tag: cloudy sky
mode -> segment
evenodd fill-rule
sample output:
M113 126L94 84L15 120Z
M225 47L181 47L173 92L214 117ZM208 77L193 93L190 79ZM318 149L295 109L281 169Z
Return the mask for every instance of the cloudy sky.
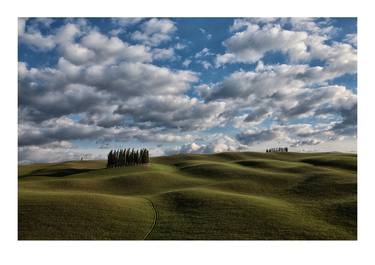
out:
M357 20L348 18L317 19L257 18L148 18L52 19L48 18L20 19L18 25L18 150L20 163L49 162L86 158L91 159L101 158L112 148L147 147L153 155L167 155L181 152L206 153L240 150L263 151L268 147L287 146L294 151L335 151L356 152L357 110Z

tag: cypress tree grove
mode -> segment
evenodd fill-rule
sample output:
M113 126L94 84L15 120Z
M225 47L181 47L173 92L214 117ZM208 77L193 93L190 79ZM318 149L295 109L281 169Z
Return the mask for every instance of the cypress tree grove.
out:
M137 165L148 164L150 160L149 159L149 151L145 148L137 150L132 149L128 148L129 149L124 149L110 150L110 151L107 156L107 168L125 167L126 166Z

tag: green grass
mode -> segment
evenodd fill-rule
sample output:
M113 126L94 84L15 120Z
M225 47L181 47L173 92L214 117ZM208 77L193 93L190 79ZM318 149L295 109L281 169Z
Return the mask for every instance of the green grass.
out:
M187 240L202 239L249 240L316 239L355 240L357 236L357 156L353 154L331 153L265 153L235 152L206 155L194 155L190 154L152 158L150 165L111 169L105 169L106 161L75 161L52 164L38 164L19 166L19 194L18 217L19 239L96 239L100 240L113 239L183 239Z

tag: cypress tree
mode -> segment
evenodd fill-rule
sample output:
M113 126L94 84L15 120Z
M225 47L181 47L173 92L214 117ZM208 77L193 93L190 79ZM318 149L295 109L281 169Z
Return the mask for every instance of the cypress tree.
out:
M119 162L118 163L119 167L122 167L122 149L119 149Z
M115 161L116 167L116 168L119 167L119 151L117 148L116 152L116 156L115 160L116 162Z
M145 163L149 163L149 152L146 148L145 151Z
M125 166L126 166L126 149L124 149L123 152L123 158L122 165Z
M111 150L111 160L110 165L111 163L111 168L115 167L114 166L114 164L115 160L114 162L115 157L114 150Z
M128 165L127 164L127 149L124 149L124 166Z
M129 156L130 149L127 149L126 153L125 157L126 155L126 165L129 165L130 159L130 154Z
M117 166L117 150L114 150L113 163L114 161L113 166L115 169Z
M139 160L140 158L140 163L143 164L143 163L144 149L141 149L140 152L140 157Z
M122 151L122 155L121 164L123 168L125 165L125 149L123 149Z
M111 150L108 155L107 158L108 156L107 161L107 168L110 168L110 164L111 160L112 150Z
M129 164L134 165L134 147L131 151L130 158L131 156L131 163Z

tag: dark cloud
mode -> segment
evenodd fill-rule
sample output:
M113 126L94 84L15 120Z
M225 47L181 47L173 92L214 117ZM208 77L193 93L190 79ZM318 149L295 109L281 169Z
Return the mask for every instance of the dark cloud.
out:
M249 113L247 115L245 119L243 120L246 122L257 122L264 119L265 116L270 113L269 109L265 107L260 107L258 108L253 110Z
M91 126L77 123L72 120L65 117L62 117L42 122L41 124L27 123L19 124L18 137L18 142L19 146L37 145L44 144L56 141L67 140L89 139L93 139L100 138L105 132L103 128L95 126Z
M309 145L316 145L321 143L322 141L315 139L309 139L305 140L298 140L294 142L293 142L289 145L292 147L297 147Z
M237 133L236 139L241 143L247 145L251 145L257 143L259 143L261 141L269 141L274 139L278 137L278 132L273 130L260 130L262 131L252 132L242 132L238 134Z
M150 127L161 127L185 130L200 130L212 127L218 124L219 120L219 116L225 108L225 104L215 102L207 104L201 102L194 98L190 98L186 96L179 96L167 95L163 96L150 96L138 97L131 100L120 106L114 113L132 117L132 123L147 125Z

